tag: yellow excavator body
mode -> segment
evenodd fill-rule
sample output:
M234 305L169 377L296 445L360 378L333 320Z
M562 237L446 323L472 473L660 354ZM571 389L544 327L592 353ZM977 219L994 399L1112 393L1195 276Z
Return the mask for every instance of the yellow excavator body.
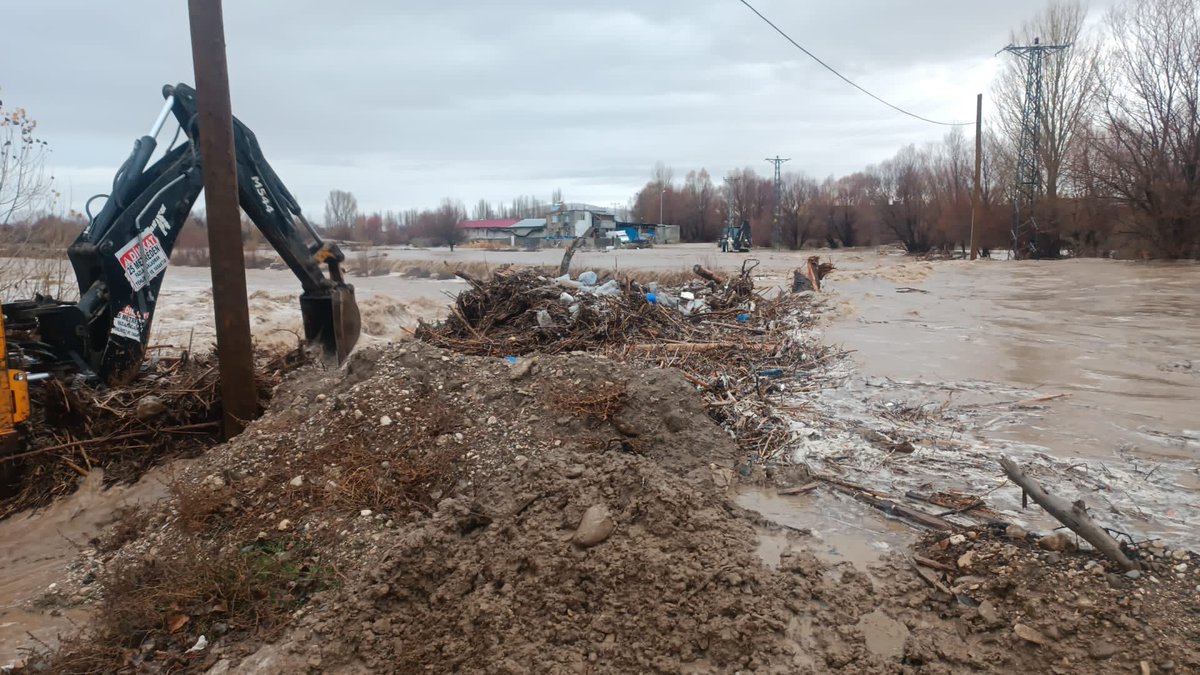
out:
M2 314L0 314L0 448L12 451L18 441L17 434L19 425L29 419L30 406L27 377L24 371L9 368L6 342Z

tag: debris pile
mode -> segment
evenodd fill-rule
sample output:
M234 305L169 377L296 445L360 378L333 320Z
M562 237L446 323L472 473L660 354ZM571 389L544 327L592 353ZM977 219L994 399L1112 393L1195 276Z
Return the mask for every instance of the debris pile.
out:
M421 324L415 335L427 343L465 354L499 356L515 359L533 352L552 354L579 351L597 352L640 367L675 367L704 394L709 415L738 437L751 464L777 463L792 434L789 424L773 411L783 392L795 393L811 386L806 375L837 352L813 340L804 330L816 321L810 296L783 293L763 294L755 291L751 265L729 279L696 264L694 272L698 278L678 287L611 279L600 284L595 272L552 278L533 270L500 269L488 281L462 275L472 287L459 295L447 320L437 325Z
M153 465L171 457L192 456L221 442L221 408L215 353L189 356L186 352L180 355L160 355L147 361L138 380L127 386L97 389L81 384L66 385L53 379L31 389L33 415L24 446L15 454L0 457L0 473L5 479L0 488L0 519L27 508L45 505L54 499L74 492L81 478L94 468L103 469L106 484L134 481ZM306 360L301 351L257 355L259 409L264 408L274 386Z

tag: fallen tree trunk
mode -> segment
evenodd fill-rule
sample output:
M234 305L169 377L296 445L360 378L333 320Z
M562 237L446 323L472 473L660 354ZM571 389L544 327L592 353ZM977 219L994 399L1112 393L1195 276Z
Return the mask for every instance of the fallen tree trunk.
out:
M1072 503L1060 497L1050 494L1035 480L1027 475L1009 458L1000 458L1000 464L1010 480L1022 488L1026 494L1064 525L1069 528L1093 546L1101 553L1127 571L1139 569L1139 564L1125 555L1117 541L1091 519L1082 500L1078 500Z

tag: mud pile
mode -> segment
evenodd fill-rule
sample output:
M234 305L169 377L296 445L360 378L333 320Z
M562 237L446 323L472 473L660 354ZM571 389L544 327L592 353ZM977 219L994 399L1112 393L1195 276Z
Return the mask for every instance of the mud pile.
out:
M1049 635L1049 628L1025 616L1043 610L1046 576L1009 584L944 578L932 584L898 556L864 572L850 564L827 566L806 550L803 535L774 528L771 536L788 538L789 548L768 564L756 553L757 535L772 525L733 506L728 492L745 460L733 438L707 416L696 386L677 371L635 368L592 353L518 359L462 356L419 344L361 350L343 370L304 369L276 388L271 410L233 442L214 448L182 470L159 509L133 514L94 547L93 620L84 632L31 662L28 672L197 672L220 673L529 672L819 672L872 673L1043 672L1102 673L1149 658L1153 672L1192 667L1183 632L1143 643L1114 629L1117 613L1096 622L1129 656L1028 641L1017 622ZM983 547L979 535L924 552L954 570L969 545ZM1058 562L1039 560L1051 571L1085 563L1081 554L1063 552ZM970 585L990 588L997 615L991 619ZM70 581L56 591L77 598L84 581ZM1089 627L1078 632L1075 641L1100 639ZM1084 581L1109 583L1087 572Z

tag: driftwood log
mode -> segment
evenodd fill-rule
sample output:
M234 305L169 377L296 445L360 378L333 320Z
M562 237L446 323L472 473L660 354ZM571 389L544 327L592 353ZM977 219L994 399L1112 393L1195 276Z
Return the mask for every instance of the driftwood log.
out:
M695 264L693 267L693 273L701 278L719 285L723 285L726 281L723 277L708 269L699 264Z
M582 235L574 239L565 251L559 267L559 276L568 274L573 256L578 249L585 244L588 238L594 235L596 227L593 225Z
M1024 473L1010 458L1000 458L1000 464L1010 480L1022 488L1026 494L1064 525L1069 528L1093 546L1101 553L1125 570L1134 570L1139 568L1139 564L1125 555L1117 541L1091 519L1082 500L1078 500L1072 503L1063 498L1050 494L1035 480Z

